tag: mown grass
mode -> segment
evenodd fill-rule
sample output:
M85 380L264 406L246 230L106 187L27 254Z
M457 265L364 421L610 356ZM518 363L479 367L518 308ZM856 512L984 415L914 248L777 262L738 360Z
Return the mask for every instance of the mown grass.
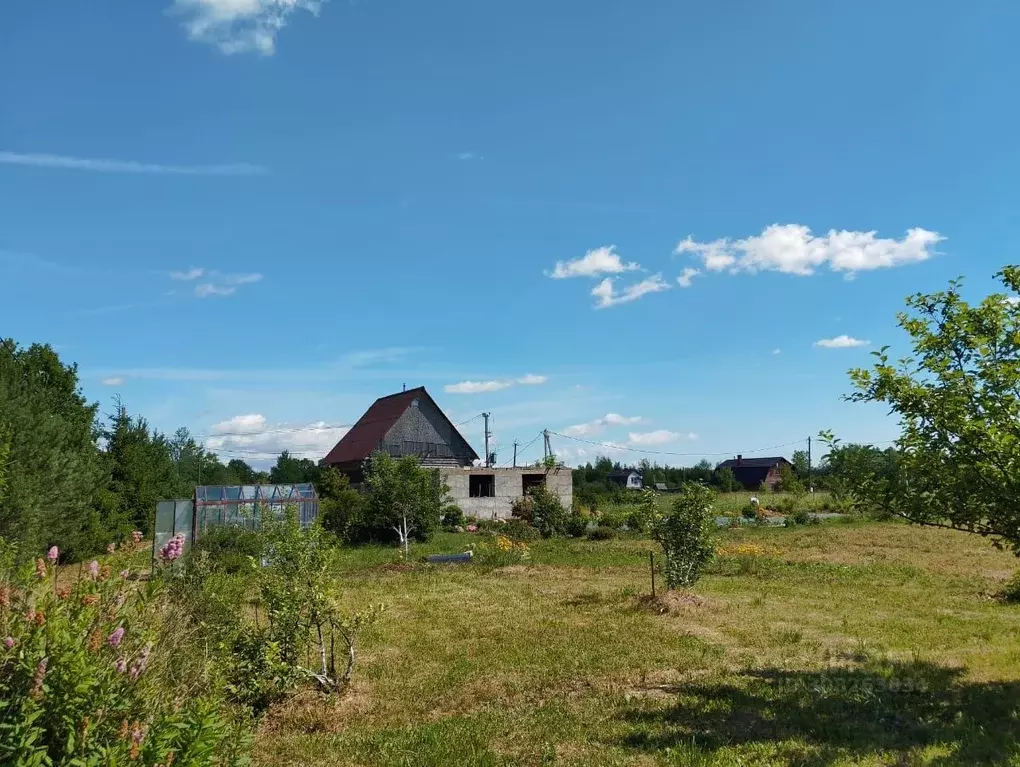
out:
M557 540L535 542L528 564L486 572L474 566L398 566L394 549L371 547L347 551L338 578L352 607L381 602L389 607L364 640L355 683L348 696L332 702L307 694L270 713L258 736L257 763L265 765L541 765L813 765L890 764L955 765L1020 763L1020 609L993 597L1017 563L976 536L890 524L830 524L789 529L749 528L719 532L724 552L694 591L701 598L664 615L640 601L649 589L648 551L657 549L651 541L629 538L600 542ZM413 553L461 551L478 536L445 534Z

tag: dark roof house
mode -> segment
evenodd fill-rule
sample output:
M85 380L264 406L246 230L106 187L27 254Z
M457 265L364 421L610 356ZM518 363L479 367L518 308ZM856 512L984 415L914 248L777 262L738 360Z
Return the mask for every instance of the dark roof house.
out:
M626 488L637 489L641 489L643 485L642 474L639 470L633 469L623 469L611 471L608 475L608 480L612 483L619 485Z
M334 466L350 476L353 482L361 481L362 463L374 453L380 451L395 457L416 456L425 464L437 466L470 466L479 456L437 405L423 386L378 398L322 461L323 466Z
M741 454L734 459L727 460L717 465L716 470L727 468L731 470L737 480L748 490L758 490L764 482L771 489L780 481L780 470L783 465L793 466L786 458L782 457L743 458Z

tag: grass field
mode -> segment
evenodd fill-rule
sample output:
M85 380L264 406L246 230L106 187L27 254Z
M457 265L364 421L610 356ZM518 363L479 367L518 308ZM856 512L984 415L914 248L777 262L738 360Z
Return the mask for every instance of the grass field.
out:
M364 640L353 690L337 702L302 695L269 714L258 735L256 753L260 765L750 765L931 765L1020 764L1020 609L994 598L1017 561L976 536L893 524L829 524L789 529L752 528L720 531L722 555L688 598L648 604L650 541L543 540L533 545L530 563L501 569L396 565L391 549L351 549L339 574L351 606L382 602L389 607ZM447 534L416 552L461 550L477 536Z

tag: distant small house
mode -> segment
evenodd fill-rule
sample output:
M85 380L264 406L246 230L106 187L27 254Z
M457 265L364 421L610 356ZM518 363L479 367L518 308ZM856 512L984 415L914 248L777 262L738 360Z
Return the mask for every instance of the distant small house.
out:
M792 468L792 464L784 457L745 458L741 455L737 455L735 459L730 459L719 464L715 470L727 468L732 471L737 481L741 483L746 490L758 490L763 483L772 490L780 480L780 471L784 465Z
M629 489L642 489L643 485L642 475L640 471L633 469L624 469L611 472L608 476L609 481L622 487Z

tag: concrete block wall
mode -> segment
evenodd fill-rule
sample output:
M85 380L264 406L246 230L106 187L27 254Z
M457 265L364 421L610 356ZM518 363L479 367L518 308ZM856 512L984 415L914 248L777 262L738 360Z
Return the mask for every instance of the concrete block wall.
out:
M466 515L484 519L505 519L510 517L513 500L523 497L523 475L545 474L547 487L560 498L565 507L569 509L572 503L572 471L568 468L547 469L534 467L510 469L460 468L439 469L444 481L449 488L449 498L458 505ZM480 498L470 497L470 475L493 475L495 496Z

